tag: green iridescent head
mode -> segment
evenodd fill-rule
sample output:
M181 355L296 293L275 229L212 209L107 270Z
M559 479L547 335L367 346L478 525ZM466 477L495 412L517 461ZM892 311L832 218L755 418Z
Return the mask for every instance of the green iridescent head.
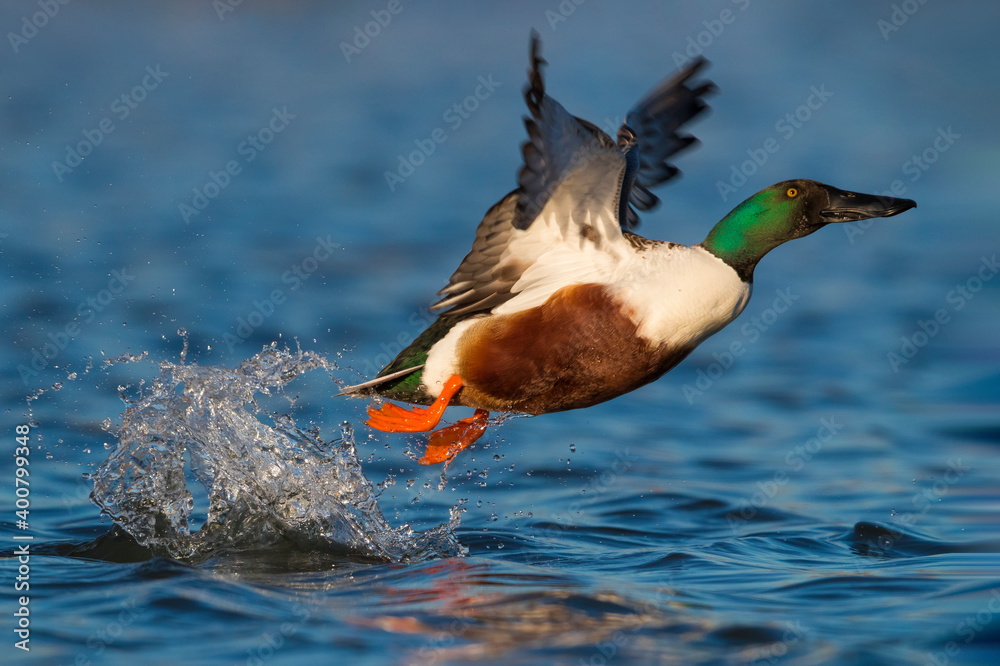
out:
M742 202L713 228L701 246L732 266L744 281L751 282L754 268L763 256L782 243L811 234L827 224L896 215L916 206L913 200L863 194L843 190L811 180L797 179L774 184Z

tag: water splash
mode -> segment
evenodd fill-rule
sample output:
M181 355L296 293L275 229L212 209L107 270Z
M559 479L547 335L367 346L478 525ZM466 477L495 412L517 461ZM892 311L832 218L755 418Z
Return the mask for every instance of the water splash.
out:
M419 534L406 526L392 528L381 513L373 487L362 471L350 425L343 423L339 438L327 442L320 439L317 428L300 429L290 415L272 413L258 405L257 396L278 393L297 376L318 369L333 371L335 364L312 352L282 350L273 345L234 368L162 362L159 376L138 399L128 400L117 448L91 477L95 484L91 497L107 515L153 552L178 558L199 559L220 548L260 548L288 539L304 548L349 552L396 561L466 554L453 532L459 523L459 507L452 509L450 522Z

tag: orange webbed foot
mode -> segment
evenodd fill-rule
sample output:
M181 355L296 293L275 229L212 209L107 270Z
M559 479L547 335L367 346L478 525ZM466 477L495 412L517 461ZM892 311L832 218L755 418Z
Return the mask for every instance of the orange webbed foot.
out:
M432 405L426 408L416 407L406 409L387 402L379 408L369 407L368 412L369 418L366 422L370 427L387 432L421 432L432 430L439 422L452 398L462 386L462 379L457 375L453 375L446 383L439 396Z
M483 435L488 425L489 412L478 408L472 417L462 419L451 425L442 428L430 434L426 453L418 462L423 465L429 465L450 462L458 453L467 448Z

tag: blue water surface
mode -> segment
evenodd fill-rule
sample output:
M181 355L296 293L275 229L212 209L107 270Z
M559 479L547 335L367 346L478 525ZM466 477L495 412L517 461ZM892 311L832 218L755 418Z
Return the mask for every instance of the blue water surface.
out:
M997 276L1000 72L996 6L969 2L612 2L463 3L189 0L161 3L16 0L0 6L0 230L4 446L1 451L0 662L52 664L302 663L773 664L995 664L1000 656L1000 280ZM529 31L543 38L548 91L574 114L613 128L641 95L689 58L703 53L719 92L691 131L704 143L677 160L685 176L658 192L664 202L638 230L651 237L696 244L738 201L779 180L803 176L855 191L894 193L917 200L918 209L869 224L836 225L773 251L758 267L753 298L745 312L661 381L588 410L504 421L445 470L417 465L421 437L372 432L363 425L365 402L333 397L338 385L368 379L433 319L426 309L466 252L483 212L517 183ZM160 497L180 497L206 476L227 483L227 516L216 521L204 492L170 510L191 534L210 523L197 544L155 520L118 525L91 500L95 474L108 483L173 450L176 475L157 467L115 496L139 516L161 516ZM30 470L29 525L18 528L16 468ZM349 518L323 529L321 512L342 516L315 470L325 468ZM15 646L21 607L30 610L30 653ZM16 461L16 426L30 423L30 454ZM29 545L29 590L16 591L23 545ZM143 530L171 537L145 544Z

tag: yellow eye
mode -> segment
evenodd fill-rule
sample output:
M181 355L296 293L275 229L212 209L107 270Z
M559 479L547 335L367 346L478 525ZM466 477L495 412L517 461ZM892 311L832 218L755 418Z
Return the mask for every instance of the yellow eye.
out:
M798 192L799 191L795 188L789 188L786 193L788 197L793 198L797 196Z

